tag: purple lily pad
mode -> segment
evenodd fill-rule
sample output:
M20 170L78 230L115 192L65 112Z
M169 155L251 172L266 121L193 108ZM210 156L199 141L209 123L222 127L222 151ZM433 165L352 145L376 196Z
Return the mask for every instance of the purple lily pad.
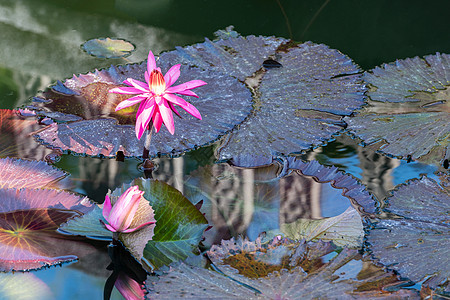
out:
M389 204L386 210L404 218L386 219L381 219L369 233L367 239L374 257L389 268L397 271L403 276L417 282L427 279L423 285L433 288L444 289L449 289L450 276L450 194L437 183L431 179L425 177L419 180L411 181L397 188L387 200Z
M82 45L82 49L92 56L103 58L117 58L126 57L130 55L135 49L133 44L125 40L121 39L101 38L93 39L87 41Z
M37 161L25 160L10 158L0 159L0 187L3 188L56 188L61 187L60 181L67 176L67 173L52 166L42 161Z
M115 112L116 104L129 97L124 95L108 93L111 88L122 85L123 80L130 77L143 81L144 72L146 68L146 62L140 64L114 67L92 73L75 76L65 82L45 91L29 108L58 122L68 122L63 124L53 124L46 129L35 134L39 141L48 146L56 149L95 156L100 155L111 157L115 156L117 151L123 151L124 155L129 157L133 156L138 157L142 155L144 139L136 140L134 129L135 117L137 106ZM251 109L251 93L244 85L232 77L213 71L186 66L182 66L180 79L176 82L181 83L196 79L205 80L208 84L197 89L198 98L182 96L191 103L202 113L202 120L198 120L180 109L182 119L174 117L176 133L172 136L167 130L163 130L153 135L150 147L150 155L155 156L159 154L180 154L191 149L208 144L216 140L245 119ZM171 66L177 63L176 61L157 61L164 73Z
M283 44L289 41L282 38L256 36L238 37L232 37L215 41L206 40L205 42L185 47L176 47L175 51L166 52L161 54L161 60L177 61L181 63L197 66L204 69L210 69L224 73L235 77L242 81L251 76L262 67L264 61L274 54L277 48Z
M59 225L71 218L81 215L92 210L92 204L85 198L62 191L50 190L18 189L0 189L0 232L0 271L7 271L15 270L20 271L35 269L76 260L79 255L84 255L96 248L82 242L66 240L55 231Z
M52 162L61 154L56 151L53 151L37 143L32 136L33 133L45 127L36 121L33 115L26 117L19 115L19 111L16 110L0 109L0 157L13 157L40 160L46 160Z
M379 143L378 149L383 152L397 157L418 160L442 166L445 159L449 159L448 143L450 102L450 55L437 53L423 58L418 57L398 60L394 63L383 65L365 73L364 79L370 86L368 104L354 117L344 119L349 125L349 130L369 144Z
M276 54L280 57L276 60L283 66L278 68L263 69L255 78L256 83L247 82L254 87L254 109L252 114L235 130L227 137L218 149L218 156L220 160L230 160L235 165L246 167L253 167L271 163L273 157L301 152L330 139L332 135L342 130L345 124L342 120L343 116L349 115L363 104L365 88L361 81L360 69L345 55L324 45L308 42L296 46L280 48Z
M382 289L386 285L402 283L391 273L385 273L379 270L372 270L372 275L367 276L363 261L357 251L345 249L339 254L335 253L331 243L307 243L303 241L298 243L285 239L277 239L267 244L261 245L260 241L251 242L240 238L236 240L223 241L222 245L213 247L207 254L223 274L183 263L173 265L159 280L149 279L151 283L147 285L150 291L149 295L153 298L177 298L186 297L202 299L224 298L263 299L302 299L335 298L351 299L358 298L377 298L386 299L404 296L418 299L418 293L414 291L402 290L388 292Z

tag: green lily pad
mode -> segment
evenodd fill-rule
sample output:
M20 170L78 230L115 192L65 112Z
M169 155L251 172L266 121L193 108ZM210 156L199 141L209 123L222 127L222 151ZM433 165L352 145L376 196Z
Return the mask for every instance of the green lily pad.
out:
M417 282L425 280L424 286L440 290L449 288L450 276L450 193L432 179L425 177L420 180L411 181L397 188L387 200L389 204L386 210L403 218L381 219L368 234L367 240L374 257L378 259L380 263L398 272L403 276Z
M349 125L349 130L362 139L368 145L378 143L378 149L387 154L406 159L419 160L441 166L450 158L448 148L450 137L449 113L450 109L450 55L437 53L423 58L418 57L399 60L391 64L385 64L365 73L364 79L370 86L368 104L354 117L344 119Z
M387 299L398 297L409 297L413 299L419 299L417 291L399 290L388 292L382 288L388 285L397 285L403 283L395 275L377 270L372 270L372 275L365 274L364 264L368 265L356 250L343 249L339 254L335 252L330 242L307 243L303 241L296 243L286 239L277 239L267 244L262 245L259 240L252 242L240 238L236 240L223 241L222 245L213 247L208 253L216 268L217 272L184 263L174 264L160 279L150 278L147 284L152 298L166 298L175 299L185 297L199 299L233 299L237 298L248 299L312 299L341 298L345 299L366 298L374 298Z
M129 186L137 185L145 192L144 197L153 210L156 226L149 226L149 228L126 234L120 234L120 238L133 255L151 268L158 268L176 261L183 260L198 252L198 245L202 237L203 232L207 227L207 221L200 211L178 191L166 183L156 180L148 180L140 178L113 191L111 197L119 197ZM111 234L101 226L99 220L104 220L99 207L92 212L78 219L71 220L59 229L66 233L82 235L100 239L110 238ZM135 215L143 217L139 220L133 220L138 225L150 220L148 212L139 212Z
M92 56L103 58L119 58L129 56L135 49L133 44L125 40L121 39L102 38L98 38L89 40L82 44L82 49Z

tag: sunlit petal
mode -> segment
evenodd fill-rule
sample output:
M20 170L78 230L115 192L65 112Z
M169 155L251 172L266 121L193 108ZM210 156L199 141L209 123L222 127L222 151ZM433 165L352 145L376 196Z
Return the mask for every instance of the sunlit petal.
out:
M179 78L180 74L180 70L181 64L178 64L171 67L164 76L164 78L166 82L166 86L169 87Z
M126 94L141 94L142 92L142 91L133 87L116 87L118 88L114 88L108 91L111 93Z
M117 111L139 103L143 100L145 100L147 97L140 95L138 95L125 100L121 102L116 106L115 111Z
M182 84L168 88L166 91L167 92L172 93L176 93L191 89L199 87L207 84L207 83L201 80L193 80Z
M149 51L149 53L147 63L147 69L148 73L151 73L156 67L156 62L153 54L152 51Z
M187 112L193 116L201 120L202 118L200 112L191 104L180 97L177 96L172 94L165 94L164 97L169 101L180 106L181 107Z

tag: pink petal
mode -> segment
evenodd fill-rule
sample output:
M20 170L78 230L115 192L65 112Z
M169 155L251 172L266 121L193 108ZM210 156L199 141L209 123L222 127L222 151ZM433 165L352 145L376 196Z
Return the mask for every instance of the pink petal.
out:
M153 54L152 51L149 51L149 53L147 63L147 69L149 75L156 67L156 62Z
M126 82L142 92L147 93L150 91L148 86L149 85L145 83L131 78L128 78L125 82Z
M105 224L105 227L112 232L117 232L117 230L115 228L108 224Z
M189 90L187 90L183 91L177 92L177 94L189 96L193 96L194 97L199 98L199 96L193 92Z
M149 75L148 71L145 71L144 76L146 82L149 83Z
M135 128L137 138L140 139L145 131L148 125L148 118L151 118L151 114L152 114L155 107L154 101L152 98L145 102L146 103L142 102L137 113L137 116Z
M170 108L177 116L181 118L181 116L177 110L176 109L174 105L170 102L168 102Z
M166 92L173 93L177 93L181 92L202 86L207 84L207 83L201 80L193 80L176 86L170 87L166 89Z
M141 300L145 299L145 294L143 290L142 285L134 280L123 272L120 272L118 277L114 285L123 297L127 300Z
M202 118L200 112L191 104L180 97L177 96L172 94L166 93L164 96L167 100L181 107L187 112L193 116L201 120Z
M106 194L105 199L103 206L103 212L102 210L103 217L107 220L111 210L112 206L111 201L108 195L107 196Z
M116 87L118 88L114 88L108 91L111 93L126 94L142 94L142 91L133 87Z
M162 125L163 121L161 117L161 116L158 105L157 107L156 105L155 111L153 117L153 123L155 130L155 132L158 132L160 129Z
M169 132L173 135L175 130L174 127L174 122L172 112L167 102L164 98L161 98L161 100L159 104L157 100L157 102L161 115L163 121L167 128Z
M131 228L121 232L125 233L128 233L136 231L140 229L149 225L155 224L157 222L153 221L150 221L152 222L147 222L138 226L135 228Z
M177 65L172 66L164 76L165 81L166 83L166 87L170 87L179 77L180 75L180 70L181 64L177 64Z
M145 100L147 97L139 95L138 96L132 97L121 102L116 106L115 111L117 111L139 103L143 100Z

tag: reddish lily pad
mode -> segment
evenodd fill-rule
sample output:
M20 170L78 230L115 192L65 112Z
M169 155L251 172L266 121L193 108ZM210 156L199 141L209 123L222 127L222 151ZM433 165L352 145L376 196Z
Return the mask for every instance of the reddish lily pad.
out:
M91 247L81 242L65 240L56 231L60 224L75 216L79 216L91 210L93 205L85 198L65 192L53 190L15 189L0 189L0 215L0 271L7 271L15 270L20 271L40 268L75 260L81 254L92 251Z
M450 125L448 121L450 116L450 55L437 53L423 58L418 57L398 60L394 63L383 65L365 73L364 78L366 82L370 84L368 104L354 117L344 119L349 125L350 131L363 139L366 144L376 144L379 150L390 155L406 159L420 160L442 166L445 159L450 159L448 150Z
M404 218L381 219L369 233L367 239L374 257L389 268L397 271L403 276L417 282L425 280L424 285L438 290L449 289L450 279L450 194L432 179L425 177L420 180L411 181L397 188L387 200L389 204L386 210Z
M0 159L0 188L56 188L60 186L59 181L66 177L67 173L52 166L42 161L33 161L9 158Z
M185 263L175 264L158 280L151 277L152 283L148 285L151 298L169 298L174 299L184 297L203 299L221 298L270 299L303 299L336 298L350 299L359 298L375 298L386 299L404 296L418 299L418 293L414 291L402 290L390 292L385 291L382 287L402 283L391 273L387 273L377 270L367 277L363 266L366 262L361 257L356 250L343 249L338 255L329 242L307 243L303 241L296 243L286 239L272 241L268 244L261 245L260 241L251 242L239 238L238 240L223 241L222 245L213 247L207 254L219 270L224 273L215 272Z
M43 128L44 126L36 121L34 117L28 117L20 116L17 110L0 109L0 157L13 157L30 159L54 161L60 154L45 147L36 142L32 136L33 133Z
M101 38L93 39L87 41L82 45L82 49L92 56L103 58L117 58L126 57L130 55L135 49L133 44L125 40L121 39Z
M36 135L39 141L52 148L95 156L102 155L109 157L115 156L117 151L122 151L125 156L141 157L144 144L144 137L140 141L135 138L134 127L137 106L115 112L116 105L128 97L120 94L114 94L107 92L112 88L122 86L122 81L130 77L144 82L144 72L147 66L145 62L140 64L115 67L82 75L76 76L45 91L29 108L58 122L69 122L62 124L53 124ZM251 109L251 93L244 85L233 78L224 74L208 70L203 70L189 66L182 66L180 79L176 82L181 83L196 79L201 79L209 84L196 89L199 99L188 96L182 96L199 110L202 116L202 120L198 120L184 111L180 111L181 118L175 118L176 133L172 136L167 130L163 130L153 135L150 147L150 155L155 156L159 154L180 154L196 147L208 144L216 140L245 119ZM165 73L177 61L158 61L158 65Z

